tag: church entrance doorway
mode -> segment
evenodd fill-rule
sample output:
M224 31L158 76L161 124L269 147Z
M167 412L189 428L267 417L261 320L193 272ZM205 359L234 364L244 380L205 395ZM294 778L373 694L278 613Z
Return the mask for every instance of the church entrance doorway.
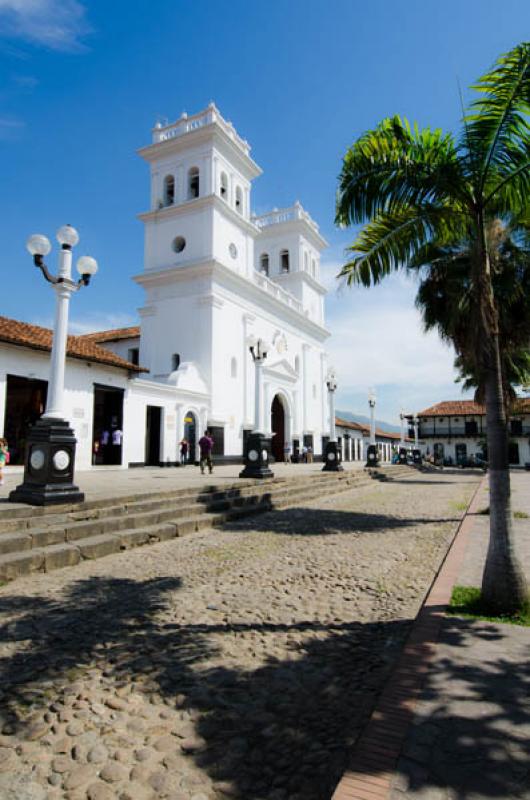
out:
M98 465L118 465L122 464L123 416L123 407L124 389L96 384L94 388L93 428L93 464Z
M45 409L47 393L47 381L32 379L11 375L7 375L6 402L4 424L4 436L7 440L10 454L10 463L14 465L24 464L26 438L29 427L35 423L43 413Z
M273 400L271 408L271 429L273 434L272 439L272 444L271 448L274 457L277 462L282 462L284 459L285 433L285 410L282 401L277 394Z
M188 443L188 461L193 464L197 461L198 424L196 416L192 411L188 411L185 416L184 421L184 437Z
M145 463L149 466L160 466L161 421L161 407L148 405L146 408L146 431L145 454Z

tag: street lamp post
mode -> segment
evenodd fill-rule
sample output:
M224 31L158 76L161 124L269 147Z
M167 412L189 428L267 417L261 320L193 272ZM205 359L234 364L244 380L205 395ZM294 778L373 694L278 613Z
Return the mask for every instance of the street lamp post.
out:
M422 456L421 451L419 447L419 418L415 415L413 416L414 436L414 441L413 460L414 464L421 465L422 463Z
M375 415L376 397L375 390L371 388L368 395L368 400L370 411L370 441L367 450L367 461L365 466L370 467L378 466L379 460L379 456L376 443L375 422Z
M245 450L245 467L240 473L240 478L266 479L274 477L269 465L270 451L270 438L264 433L262 373L263 366L268 354L268 345L263 338L257 339L252 335L247 342L255 367L255 402L254 427L247 439Z
M407 464L407 454L404 429L406 416L402 408L400 413L401 431L400 435L399 458L399 464Z
M326 444L324 456L324 464L323 471L344 471L341 462L341 454L339 450L336 436L335 413L335 394L337 387L336 375L333 369L330 369L327 375L326 384L328 391L329 412L330 422L329 440Z
M10 493L8 500L36 505L82 502L85 496L73 482L74 478L76 442L74 433L64 415L64 382L69 303L71 295L83 286L87 286L98 268L96 260L88 256L79 257L76 267L81 277L76 282L71 278L72 248L80 241L77 231L68 224L57 231L57 239L61 247L59 255L59 268L56 276L51 274L43 261L51 249L51 244L45 236L38 234L31 235L27 242L27 248L46 281L52 285L56 295L56 305L50 367L49 386L45 414L29 429L27 439L23 483Z

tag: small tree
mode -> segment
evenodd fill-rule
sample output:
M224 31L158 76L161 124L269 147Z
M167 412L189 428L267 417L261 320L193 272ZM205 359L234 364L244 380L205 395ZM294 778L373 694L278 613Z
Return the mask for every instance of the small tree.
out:
M479 94L464 117L463 130L458 140L438 130L420 129L397 116L389 117L354 143L345 155L339 185L336 221L341 225L365 223L349 250L351 257L340 272L349 283L376 284L395 269L406 269L411 262L429 272L433 248L466 249L470 255L467 270L471 303L465 339L473 342L470 352L476 372L482 376L485 394L490 490L490 540L482 584L483 599L493 610L508 613L523 606L527 598L526 581L513 550L506 408L504 396L498 307L494 295L491 260L487 241L488 229L495 220L525 214L530 188L530 43L523 43L499 58L493 67L474 87ZM454 337L457 352L465 357Z

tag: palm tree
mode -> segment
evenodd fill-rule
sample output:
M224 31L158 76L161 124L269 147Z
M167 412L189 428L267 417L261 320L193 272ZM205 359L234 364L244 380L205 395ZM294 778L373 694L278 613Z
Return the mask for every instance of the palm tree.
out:
M464 389L475 389L475 400L483 404L485 400L485 377L474 355L474 335L468 323L469 317L475 315L474 305L476 298L471 280L473 253L469 242L459 247L439 247L430 243L417 259L412 259L407 266L412 270L417 269L421 277L415 304L421 312L426 330L436 329L443 340L453 342L458 354L455 360L455 367ZM487 227L486 238L492 273L492 287L498 314L498 321L504 401L508 411L516 396L515 387L525 385L530 379L530 249L528 245L528 222L525 214L522 219L494 220Z
M340 177L336 219L339 225L365 224L348 250L350 257L341 272L349 284L375 285L393 271L421 262L428 273L432 248L467 249L469 291L473 295L465 336L466 342L473 341L471 353L476 370L483 378L485 396L490 492L490 539L482 584L482 597L490 608L506 613L522 607L528 599L524 574L513 550L506 405L504 400L498 306L494 296L491 261L486 232L494 220L524 214L530 189L530 43L522 43L500 58L475 86L478 95L465 115L460 138L428 128L413 127L398 116L384 119L377 127L361 136L346 152ZM453 339L458 354L458 341Z

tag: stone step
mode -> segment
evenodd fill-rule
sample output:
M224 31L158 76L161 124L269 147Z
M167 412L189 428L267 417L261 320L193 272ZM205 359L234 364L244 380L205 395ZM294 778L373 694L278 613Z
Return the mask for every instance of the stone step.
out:
M61 511L55 507L9 508L9 514L0 514L0 533L17 532L28 527L36 527L40 529L56 526L66 520L83 521L121 513L125 510L148 510L164 501L175 503L181 502L185 499L191 503L208 504L238 495L245 496L254 492L263 493L271 489L288 483L294 486L305 484L309 477L301 475L285 478L276 478L264 481L243 481L223 487L215 486L211 488L195 487L155 493L144 493L85 502L81 504L61 506ZM309 478L313 485L336 479L334 473L317 473Z
M101 506L99 510L104 514L109 509L122 511L111 516L98 516L80 520L72 520L66 515L50 515L48 521L54 523L39 529L29 528L20 533L0 533L0 544L4 543L5 550L0 549L0 580L10 580L19 576L74 565L85 559L95 559L130 548L192 534L198 531L222 525L230 520L282 508L319 497L341 493L352 488L365 486L370 480L368 473L326 473L307 479L258 482L245 486L234 486L207 494L202 489L194 495L207 498L211 501L206 505L198 501L183 506L175 502L175 495L166 493L155 502L145 501L150 511L136 512L137 503Z

